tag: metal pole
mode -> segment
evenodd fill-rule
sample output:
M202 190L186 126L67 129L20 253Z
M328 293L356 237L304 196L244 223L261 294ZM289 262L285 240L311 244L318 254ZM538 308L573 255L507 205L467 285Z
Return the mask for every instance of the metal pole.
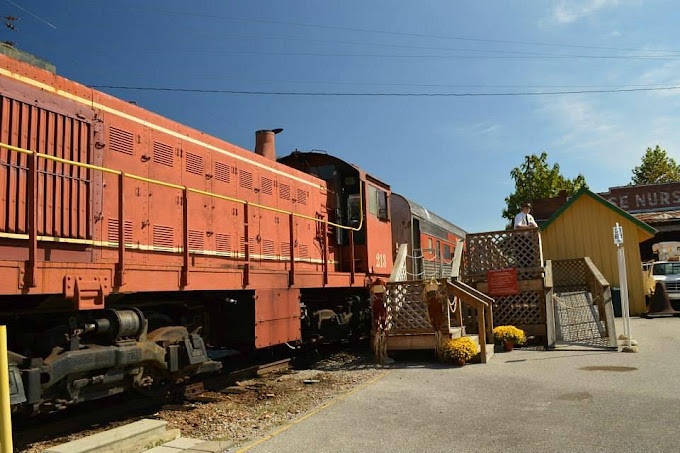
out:
M0 413L2 425L0 433L0 453L13 453L12 435L9 386L9 374L7 348L7 335L6 326L2 325L0 328Z
M627 346L631 348L631 337L630 316L626 269L624 246L618 244L618 256L619 278L621 294L621 298L624 321L624 329L627 340Z

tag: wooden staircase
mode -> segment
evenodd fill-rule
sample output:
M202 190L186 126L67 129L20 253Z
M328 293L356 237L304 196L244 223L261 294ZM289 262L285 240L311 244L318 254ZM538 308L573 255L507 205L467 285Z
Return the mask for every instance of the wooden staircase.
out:
M493 354L493 344L487 344L490 338L493 319L491 308L492 299L461 282L444 279L436 280L438 284L437 296L443 303L444 321L443 326L439 331L441 341L467 336L473 339L479 351L479 361L484 364ZM386 331L387 351L414 350L436 350L436 336L428 315L427 303L423 298L426 281L403 281L399 282L387 282L386 300L388 315L388 327ZM462 322L460 304L468 304L478 312L478 325L483 327L475 334L468 334Z

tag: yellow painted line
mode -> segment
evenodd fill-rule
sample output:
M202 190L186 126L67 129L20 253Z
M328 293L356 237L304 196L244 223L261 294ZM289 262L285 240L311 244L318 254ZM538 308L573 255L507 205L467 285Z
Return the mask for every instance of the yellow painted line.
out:
M310 417L331 406L341 401L349 396L370 385L381 379L388 374L391 370L384 371L385 372L343 395L341 395L324 404L318 408L295 420L287 424L268 435L236 451L236 453L240 453L248 451L258 445L271 439L286 430Z
M114 248L119 247L117 242L104 241L46 236L37 235L37 240L41 242L51 242L82 245L89 245L97 247ZM165 247L141 244L133 244L125 243L126 250L133 250L154 251L174 253L182 253L183 247ZM205 250L189 249L190 254L197 255L229 257L235 259L245 258L245 254L240 252L224 252ZM289 262L291 257L280 255L270 255L250 254L251 259L257 260ZM0 232L0 238L24 240L30 239L28 234L9 233ZM314 264L324 264L322 259L296 257L294 262L304 262ZM338 264L337 260L329 260L328 264Z
M12 72L4 68L0 68L0 74L5 76L33 86L79 103L93 109L100 109L115 115L129 120L163 133L184 141L192 143L244 162L248 163L276 174L322 190L328 190L323 186L292 175L282 171L220 148L166 128L157 125L120 111L108 106L93 101L93 99L87 99L59 89L26 76Z

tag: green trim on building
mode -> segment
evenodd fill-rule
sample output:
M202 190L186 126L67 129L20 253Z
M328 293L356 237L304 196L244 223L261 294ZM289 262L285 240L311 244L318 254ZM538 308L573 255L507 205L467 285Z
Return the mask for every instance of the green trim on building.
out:
M585 188L581 188L562 206L544 223L539 228L544 231L564 212L579 198L583 195L586 195L598 202L609 209L630 221L640 228L648 233L653 235L657 233L655 229L649 225L641 221L612 203L600 196Z

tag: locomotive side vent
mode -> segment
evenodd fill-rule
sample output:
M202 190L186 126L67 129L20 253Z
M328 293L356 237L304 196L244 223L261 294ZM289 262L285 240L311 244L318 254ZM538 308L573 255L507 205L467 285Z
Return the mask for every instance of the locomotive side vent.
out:
M39 107L40 102L26 94L27 103L0 94L0 142L19 147L32 149L48 155L84 163L92 163L90 153L91 127L85 118L68 116ZM91 239L94 227L90 223L92 216L91 194L92 170L38 157L38 174L36 180L36 227L38 235L69 238ZM29 231L29 214L27 206L30 195L28 164L30 158L23 153L0 148L0 231L4 233L24 234ZM127 137L127 150L127 154L132 154L132 134L122 131ZM114 130L112 140L116 146L120 140L116 140ZM111 135L111 128L104 132Z
M252 173L245 170L240 170L239 173L239 186L245 188L249 190L253 190L253 180Z
M264 241L263 239L263 255L267 257L276 257L274 241L265 239Z
M308 258L309 256L308 250L308 246L305 244L300 244L299 249L299 254L300 258Z
M272 195L273 193L273 180L269 178L265 177L261 177L261 192L268 195Z
M110 150L123 153L129 155L133 155L134 149L134 136L132 133L113 127L109 127L109 146Z
M216 160L215 165L215 179L222 182L229 183L230 181L230 169L229 165L223 163Z
M200 250L200 251L204 250L205 245L204 236L205 236L203 231L195 230L188 230L189 248L191 250Z
M297 189L297 203L305 205L307 204L307 192L301 189Z
M174 247L174 229L171 227L155 224L157 225L153 225L153 247L166 247L170 248Z
M216 247L216 251L222 253L231 253L231 236L228 234L222 234L218 233L215 235Z
M109 242L118 243L118 231L119 223L118 219L110 218L108 219L107 238ZM124 240L125 244L132 244L134 239L133 238L133 221L125 221L124 228Z
M153 161L162 165L173 167L173 148L166 144L159 142L154 141L153 152Z
M279 197L282 199L286 200L290 200L290 186L286 184L280 183L279 186Z
M281 243L281 252L284 257L289 257L290 253L290 243L286 241L282 242Z
M186 155L186 171L190 173L199 175L203 175L204 168L203 164L203 160L202 156L187 152Z
M255 238L251 237L250 239L249 237L249 254L253 255L257 253L256 250L256 242ZM245 254L245 239L244 237L240 237L240 252L241 254Z

